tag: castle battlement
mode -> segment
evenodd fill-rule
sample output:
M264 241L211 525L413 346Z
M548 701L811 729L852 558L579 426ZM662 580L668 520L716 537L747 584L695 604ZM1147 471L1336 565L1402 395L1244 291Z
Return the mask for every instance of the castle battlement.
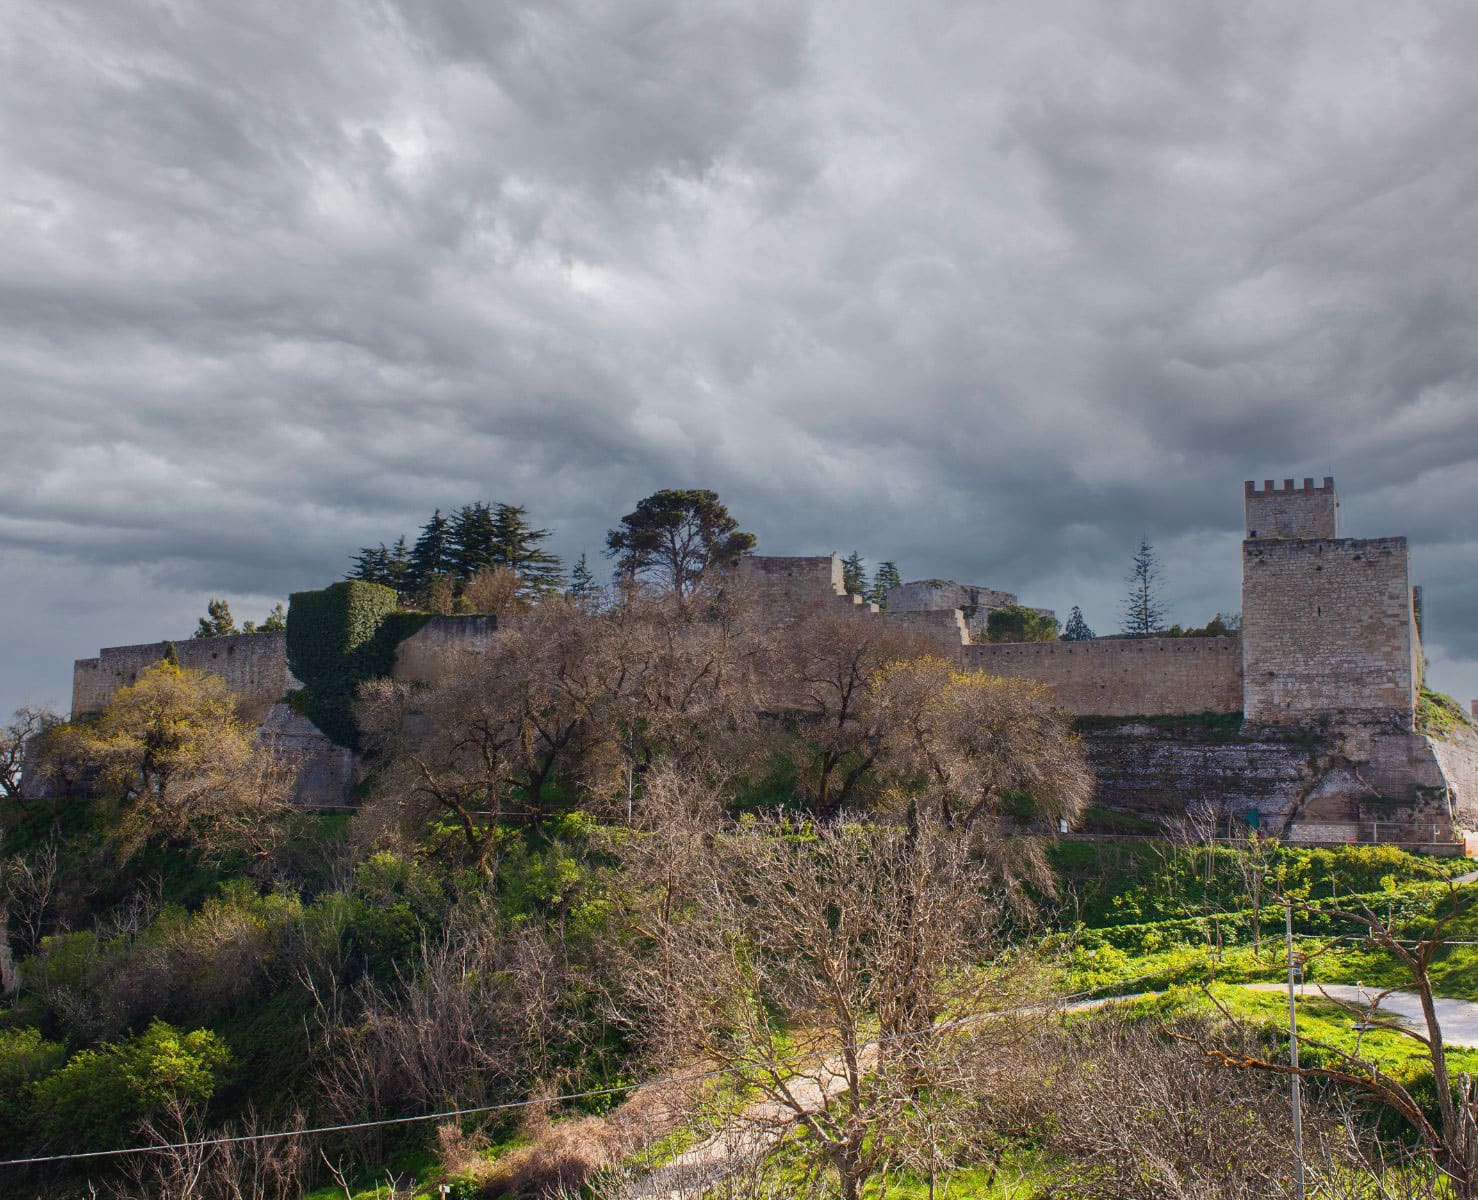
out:
M1272 479L1264 481L1263 487L1259 489L1255 481L1245 481L1243 494L1247 497L1294 493L1307 494L1318 492L1334 493L1334 481L1332 477L1324 477L1323 482L1317 485L1312 477L1304 477L1301 486L1296 486L1296 481L1291 478L1283 480L1280 486Z
M1317 487L1313 478L1306 477L1298 487L1293 479L1285 479L1279 487L1274 480L1266 480L1260 489L1253 480L1243 483L1247 539L1325 539L1339 537L1338 518L1339 502L1332 477L1325 477Z

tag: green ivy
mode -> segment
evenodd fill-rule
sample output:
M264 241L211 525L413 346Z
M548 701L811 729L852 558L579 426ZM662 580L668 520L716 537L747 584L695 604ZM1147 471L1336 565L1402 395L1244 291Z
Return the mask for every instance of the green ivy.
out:
M295 592L290 598L286 638L289 667L305 688L291 700L295 710L309 717L320 730L336 743L352 749L357 748L358 732L352 711L356 690L362 682L390 674L398 645L429 621L429 614L398 611L396 592L381 585L350 579L316 591Z

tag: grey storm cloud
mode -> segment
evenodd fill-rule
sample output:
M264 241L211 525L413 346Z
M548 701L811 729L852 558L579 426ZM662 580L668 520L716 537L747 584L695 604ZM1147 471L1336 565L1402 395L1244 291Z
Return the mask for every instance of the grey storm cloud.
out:
M605 528L656 486L714 486L770 553L848 551L1001 588L1113 629L1126 561L1141 534L1159 546L1174 618L1190 623L1236 605L1242 479L1336 474L1349 533L1411 535L1438 684L1478 696L1476 583L1478 147L1468 131L1478 104L1478 8L1453 0L1219 4L1182 0L967 3L385 0L226 4L157 0L0 0L0 556L7 582L0 634L0 708L31 698L65 701L69 660L100 645L187 633L209 595L229 595L241 616L341 574L355 547L413 532L431 510L483 497L526 504L567 557L598 553Z

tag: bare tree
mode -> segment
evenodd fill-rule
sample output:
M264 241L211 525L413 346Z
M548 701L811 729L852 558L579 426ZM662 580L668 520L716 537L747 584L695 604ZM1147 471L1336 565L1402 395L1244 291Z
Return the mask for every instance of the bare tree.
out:
M826 825L803 837L782 823L764 819L708 840L707 858L678 895L652 876L649 855L632 860L629 887L635 924L648 935L644 945L622 962L618 977L626 1005L619 1014L662 1062L712 1062L758 1090L764 1101L746 1110L737 1150L764 1145L797 1124L848 1200L860 1196L868 1181L906 1158L924 1122L946 1123L968 1100L983 1065L1021 1039L1012 1017L975 1024L968 1019L985 1010L1011 1010L1031 983L1031 972L993 967L1001 892L962 836L947 836L929 821L913 831Z
M565 600L549 599L498 635L483 654L463 654L441 680L427 688L417 688L386 678L364 685L359 706L359 724L378 759L381 794L407 807L415 819L434 812L449 816L460 830L471 863L486 874L495 874L499 824L507 821L536 824L553 810L555 781L561 772L574 776L591 769L612 736L570 695L561 678L566 665L588 661L595 652L598 629Z
M797 723L795 754L806 801L815 812L826 817L857 802L861 786L874 775L885 750L878 692L871 685L875 676L889 664L921 655L922 646L890 625L854 612L825 610L774 631L779 651L769 673L770 687L765 706L793 715Z
M62 717L44 706L25 706L15 711L10 721L0 728L0 798L23 805L22 795L23 774L30 741L61 723Z
M55 842L49 842L34 853L13 855L0 861L0 995L10 995L19 989L20 978L16 963L16 945L18 941L21 954L34 953L39 945L52 905L57 883L58 861Z
M1232 1074L1207 1061L1193 1045L1168 1039L1162 1026L1103 1016L1070 1029L1050 1069L1059 1081L1050 1136L1056 1150L1088 1166L1072 1194L1088 1200L1252 1200L1289 1195L1291 1148L1286 1095L1270 1080ZM1309 1145L1335 1162L1344 1162L1329 1137L1333 1124L1319 1108L1311 1105L1305 1129ZM1180 1030L1181 1037L1204 1039L1214 1035L1203 1026Z
M990 852L1002 854L998 864L1005 875L1032 877L1046 886L1051 880L1038 843L1009 835L1024 821L1055 830L1060 822L1074 823L1091 796L1092 778L1082 747L1048 689L1032 682L960 671L942 659L928 657L892 664L874 676L873 686L898 798L913 824L928 813L948 827L977 830Z
M351 994L335 996L319 988L317 1087L331 1113L346 1118L480 1105L525 1096L541 1078L564 1084L557 1074L561 1051L585 1035L572 1003L578 974L556 945L533 926L508 927L482 905L473 901L457 912L442 936L422 945L420 955L387 984L365 979Z
M109 1182L108 1189L118 1200L147 1196L168 1197L183 1200L297 1200L311 1184L311 1157L305 1139L290 1131L304 1129L307 1123L300 1112L286 1120L263 1121L256 1113L249 1113L241 1123L212 1130L206 1126L199 1112L175 1097L167 1100L160 1115L146 1123L140 1132L144 1140L165 1147L145 1155L133 1156L122 1160L121 1179ZM240 1135L248 1141L208 1141L212 1137L229 1138ZM283 1137L258 1136L281 1131L285 1126L289 1132Z
M476 571L463 586L461 597L468 611L502 616L522 610L525 606L520 596L521 581L517 573L508 567L491 567Z

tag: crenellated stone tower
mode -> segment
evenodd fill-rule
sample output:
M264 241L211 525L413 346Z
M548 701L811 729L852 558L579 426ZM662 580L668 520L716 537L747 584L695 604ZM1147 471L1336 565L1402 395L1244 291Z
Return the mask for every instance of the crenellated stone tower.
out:
M1347 539L1339 537L1339 504L1332 477L1317 485L1312 480L1244 484L1246 539L1243 544L1243 615L1242 638L1244 717L1249 726L1325 724L1370 725L1411 732L1420 673L1421 654L1406 538Z

